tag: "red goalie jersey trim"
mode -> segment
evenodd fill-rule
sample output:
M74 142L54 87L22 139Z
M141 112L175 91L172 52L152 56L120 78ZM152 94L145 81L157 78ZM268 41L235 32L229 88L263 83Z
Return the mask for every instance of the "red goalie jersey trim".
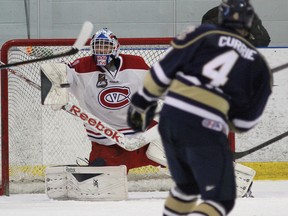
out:
M120 54L123 60L123 64L120 70L131 69L138 69L149 70L149 66L147 65L142 57L138 56L128 55Z

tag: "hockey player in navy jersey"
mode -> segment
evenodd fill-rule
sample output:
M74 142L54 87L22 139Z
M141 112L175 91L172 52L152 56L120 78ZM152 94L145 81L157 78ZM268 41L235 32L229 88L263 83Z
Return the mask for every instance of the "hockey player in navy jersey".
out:
M164 105L160 113L159 130L165 150L171 174L176 184L170 191L165 203L163 215L196 215L219 216L228 215L234 207L236 194L232 152L229 147L227 135L229 130L237 132L245 132L254 127L259 121L271 92L272 77L271 72L263 56L246 40L254 17L254 9L248 0L223 0L219 7L219 25L204 24L197 28L189 27L171 42L171 47L163 58L151 68L150 72L144 81L143 87L132 97L132 103L128 112L128 123L134 130L143 131L153 118L157 100L160 96L165 95ZM199 195L203 202L198 203Z

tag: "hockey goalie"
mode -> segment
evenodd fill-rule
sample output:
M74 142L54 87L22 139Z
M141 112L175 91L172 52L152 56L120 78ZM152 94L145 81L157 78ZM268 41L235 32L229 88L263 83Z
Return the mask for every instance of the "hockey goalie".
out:
M146 154L149 145L153 140L154 133L158 137L154 138L159 140L159 136L157 132L156 121L152 122L149 129L146 134L150 139L146 141L145 137L131 129L127 124L126 119L126 115L130 101L129 96L137 91L149 69L143 58L138 56L120 54L120 45L116 36L109 30L105 28L96 32L91 39L90 47L92 55L79 58L68 64L61 63L51 64L47 63L41 65L41 96L42 104L49 105L55 110L62 109L64 105L66 109L83 121L87 134L92 146L88 161L88 166L99 167L117 167L125 165L128 173L130 169L146 166L164 167L156 160L152 160ZM77 99L79 106L74 105L68 108L69 94L71 94ZM130 140L129 145L122 141L126 138ZM48 192L51 192L51 184ZM48 171L48 176L52 173Z
M134 168L150 165L157 167L167 167L166 160L157 127L157 121L153 121L142 137L128 126L126 120L127 109L130 102L129 96L137 91L149 69L144 60L138 56L119 54L119 44L116 36L107 29L102 29L93 35L90 46L93 55L80 58L69 64L59 63L46 63L41 65L41 101L43 105L49 105L55 110L63 109L69 102L69 94L73 95L79 103L78 111L78 117L85 122L86 131L92 146L88 162L88 167L49 167L46 172L46 190L49 197L56 199L109 200L121 200L127 198L127 172ZM236 173L238 197L245 196L256 172L247 167L237 164L235 167ZM128 150L117 144L114 139L124 137L135 138L135 145L130 145ZM139 137L149 140L138 145ZM119 182L115 182L119 178Z

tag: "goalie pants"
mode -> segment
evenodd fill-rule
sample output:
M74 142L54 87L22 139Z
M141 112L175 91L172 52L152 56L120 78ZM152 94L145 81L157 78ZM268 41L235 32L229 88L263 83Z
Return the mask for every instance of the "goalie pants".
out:
M236 194L236 185L235 181L232 154L229 145L227 136L223 132L210 129L202 126L203 118L182 111L167 105L163 106L159 123L159 130L167 157L168 166L172 176L177 186L187 195L194 195L201 194L202 199L207 200L212 200L217 202L226 201L231 201L235 200Z
M90 153L89 161L89 165L94 166L113 166L126 165L128 171L131 169L143 166L147 166L150 165L155 166L159 166L161 165L147 158L146 153L147 149L149 145L146 145L139 149L134 151L127 151L115 144L116 145L107 146L99 144L95 142L92 142L92 149Z

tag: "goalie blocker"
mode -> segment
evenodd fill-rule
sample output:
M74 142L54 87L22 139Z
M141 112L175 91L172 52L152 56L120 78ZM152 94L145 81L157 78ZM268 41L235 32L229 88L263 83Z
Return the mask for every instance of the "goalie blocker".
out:
M72 200L93 201L104 200L111 201L126 200L128 197L128 190L127 183L126 166L118 166L96 167L67 166L66 166L59 166L55 167L46 167L45 185L46 193L49 198L59 200Z

